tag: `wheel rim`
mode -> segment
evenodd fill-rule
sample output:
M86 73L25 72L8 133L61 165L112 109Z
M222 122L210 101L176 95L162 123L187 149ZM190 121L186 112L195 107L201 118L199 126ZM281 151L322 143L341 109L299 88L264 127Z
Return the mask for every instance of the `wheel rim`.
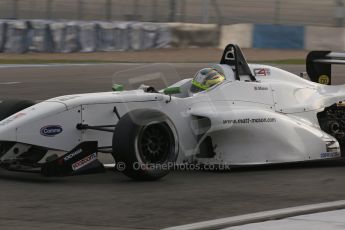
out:
M161 163L166 162L171 152L174 151L174 142L172 133L169 126L165 123L158 123L154 124L148 125L141 130L138 141L138 147L139 153L144 164L145 163Z

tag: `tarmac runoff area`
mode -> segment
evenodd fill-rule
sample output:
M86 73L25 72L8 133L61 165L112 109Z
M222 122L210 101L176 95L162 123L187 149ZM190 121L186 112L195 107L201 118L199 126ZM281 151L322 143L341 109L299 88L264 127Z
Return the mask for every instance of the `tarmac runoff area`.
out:
M51 179L43 178L38 175L0 171L0 229L81 229L157 229L209 220L236 216L252 213L273 210L345 199L345 160L314 163L296 164L281 166L239 168L224 172L195 171L173 172L161 181L146 183L133 182L120 173L109 171L103 174ZM135 87L138 82L129 82L127 78L154 67L159 72L165 72L164 80L146 79L155 86L159 88L185 77L192 77L198 69L203 68L205 64L165 64L118 64L31 65L0 66L0 97L22 98L36 100L41 100L61 95L70 94L109 91L113 82L123 84L128 88ZM344 84L345 80L342 76L342 69L337 67L334 71L334 84ZM279 66L296 74L306 69L301 65Z

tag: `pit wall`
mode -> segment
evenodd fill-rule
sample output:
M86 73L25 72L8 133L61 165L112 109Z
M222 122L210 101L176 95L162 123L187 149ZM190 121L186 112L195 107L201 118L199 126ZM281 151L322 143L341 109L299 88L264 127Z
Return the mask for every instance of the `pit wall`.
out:
M115 51L142 50L173 47L181 48L188 47L218 47L222 49L229 43L234 43L243 48L286 49L309 50L326 50L345 51L345 28L302 26L274 25L258 24L238 24L221 26L210 24L164 23L120 22L88 21L61 21L33 20L0 20L0 52L15 53L38 52L55 52L59 53L80 52Z

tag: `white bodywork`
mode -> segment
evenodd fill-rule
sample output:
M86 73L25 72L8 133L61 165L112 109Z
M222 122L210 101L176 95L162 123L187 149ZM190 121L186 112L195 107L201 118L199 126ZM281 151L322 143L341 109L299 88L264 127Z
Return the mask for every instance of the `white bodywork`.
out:
M317 113L334 104L345 99L345 87L320 85L301 78L295 75L274 67L262 65L249 65L252 71L256 76L257 82L247 81L246 77L242 76L240 81L235 81L232 69L225 65L214 66L226 76L226 81L205 91L192 95L188 92L191 79L185 79L173 85L181 88L181 93L172 97L171 103L168 96L161 93L148 93L140 90L72 95L53 98L30 107L0 122L0 141L10 141L65 151L69 151L80 143L86 141L97 141L99 147L112 145L112 133L93 130L79 130L75 127L80 123L94 126L107 125L114 125L119 121L113 111L115 105L121 117L131 110L140 109L151 109L161 111L169 117L176 128L180 145L178 161L196 161L207 163L241 165L292 162L331 158L340 156L340 148L337 140L321 130L317 118ZM207 158L198 158L199 145L206 136L211 137L215 155ZM43 136L40 131L45 126L58 126L62 127L62 132L54 136ZM260 70L266 71L261 75Z

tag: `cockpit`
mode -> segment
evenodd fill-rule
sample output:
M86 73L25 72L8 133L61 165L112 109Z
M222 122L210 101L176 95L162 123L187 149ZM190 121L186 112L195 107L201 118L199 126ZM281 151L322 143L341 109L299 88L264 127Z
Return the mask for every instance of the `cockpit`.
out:
M174 88L178 88L178 93L176 92L174 93L176 97L181 97L181 98L193 96L195 94L205 91L211 90L216 87L226 82L241 81L256 82L256 78L252 73L250 68L244 57L242 52L237 45L229 44L225 49L220 63L206 68L204 68L197 72L193 79L185 79L178 82L172 85L168 89Z

